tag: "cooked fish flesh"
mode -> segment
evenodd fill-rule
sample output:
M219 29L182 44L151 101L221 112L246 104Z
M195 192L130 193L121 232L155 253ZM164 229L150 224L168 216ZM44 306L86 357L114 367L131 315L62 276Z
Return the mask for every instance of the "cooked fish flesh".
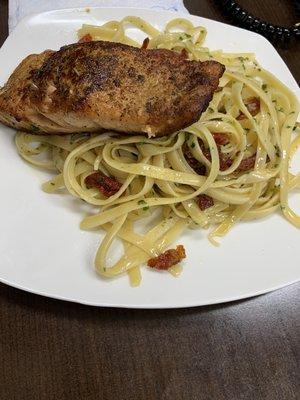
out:
M32 132L63 134L79 132L100 132L105 129L129 133L144 133L150 136L159 136L172 133L184 128L197 121L210 102L225 68L222 64L215 61L200 62L187 60L183 54L163 49L141 49L113 42L95 41L96 42L78 43L62 47L59 51L48 50L42 53L28 56L15 70L4 87L0 89L0 121L13 128Z

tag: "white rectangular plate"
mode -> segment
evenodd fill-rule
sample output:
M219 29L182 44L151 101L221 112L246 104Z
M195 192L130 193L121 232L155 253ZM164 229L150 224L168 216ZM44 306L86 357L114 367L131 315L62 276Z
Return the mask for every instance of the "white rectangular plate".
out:
M224 302L252 296L270 291L297 281L300 277L299 259L300 253L299 232L278 214L259 222L239 223L222 241L220 248L213 247L206 238L207 231L189 231L179 240L186 247L187 257L182 275L176 279L167 273L154 272L146 268L142 270L143 280L139 288L130 288L127 276L110 281L101 279L93 270L93 260L100 238L99 234L79 231L79 223L83 215L77 201L70 196L49 195L42 192L41 183L45 181L45 173L32 168L19 158L13 140L15 131L0 125L0 156L1 184L0 209L1 222L0 233L0 281L25 290L47 296L91 305L140 308L166 308L196 306ZM31 16L22 21L0 50L0 85L4 84L13 70L22 59L30 53L43 51L47 48L55 49L77 40L76 31L83 23L101 24L110 20L118 20L127 15L138 15L161 29L170 19L180 17L189 18L194 24L206 27L208 32L206 45L212 49L221 49L231 52L255 52L259 62L299 95L298 87L287 67L271 44L260 35L241 29L199 17L143 9L109 8L97 8L88 13L83 9L60 10Z

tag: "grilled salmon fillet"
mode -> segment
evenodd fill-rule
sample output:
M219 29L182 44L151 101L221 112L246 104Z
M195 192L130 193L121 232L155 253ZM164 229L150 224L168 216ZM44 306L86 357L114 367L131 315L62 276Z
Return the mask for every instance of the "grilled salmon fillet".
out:
M15 70L4 87L0 89L0 121L7 125L20 130L60 134L80 132L100 132L105 129L129 133L145 133L151 136L159 136L172 133L184 128L197 121L210 102L225 68L222 64L215 61L200 62L187 60L179 53L163 49L141 49L113 42L97 41L85 43L77 43L62 47L59 51L48 50L40 54L29 55Z

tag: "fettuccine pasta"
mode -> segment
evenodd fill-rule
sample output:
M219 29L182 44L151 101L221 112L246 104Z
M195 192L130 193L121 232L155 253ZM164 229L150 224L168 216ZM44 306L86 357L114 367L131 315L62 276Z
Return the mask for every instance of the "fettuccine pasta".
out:
M203 45L206 35L205 27L196 27L188 20L176 19L169 22L161 32L139 17L127 17L121 21L111 21L101 26L85 25L79 31L79 38L89 35L95 40L106 40L137 46L142 45L128 36L128 28L133 26L150 38L148 48L164 48L180 52L185 49L190 60L204 60L214 59L225 65L226 71L220 82L220 86L208 108L197 123L182 131L160 138L149 138L142 136L122 136L110 131L98 135L85 133L68 136L36 135L20 132L16 136L16 145L21 156L32 165L59 173L42 186L47 193L60 193L65 188L72 195L85 201L93 207L93 211L81 223L81 229L100 229L106 232L96 255L95 266L101 276L111 278L127 272L132 285L138 285L141 280L140 268L150 258L161 254L188 228L194 229L211 228L209 239L216 245L216 239L226 234L237 222L262 218L280 210L289 222L300 228L300 218L289 206L288 195L291 190L300 187L300 176L289 173L289 161L300 146L299 126L297 120L299 105L295 95L271 74L263 69L257 62L253 54L230 54L219 51L211 51ZM97 170L105 176L113 177L119 184L117 191L108 197L87 184L87 178ZM109 250L117 237L123 242L124 253L115 264L109 265ZM152 225L146 234L135 233L135 223L153 215ZM174 276L180 272L180 266L175 266L168 269Z

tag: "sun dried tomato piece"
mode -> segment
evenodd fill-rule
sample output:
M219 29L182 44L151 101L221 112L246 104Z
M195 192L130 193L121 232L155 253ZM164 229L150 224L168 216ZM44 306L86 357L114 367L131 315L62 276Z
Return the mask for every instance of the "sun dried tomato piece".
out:
M225 133L217 132L212 133L212 134L217 145L225 145L229 143L230 141L228 135Z
M185 158L187 162L194 171L199 175L205 175L206 173L206 166L202 164L195 158L193 156L189 148L186 144L184 144L183 149L183 151Z
M256 157L256 153L253 154L253 155L246 158L242 160L237 169L235 170L238 172L242 172L250 170L254 168L255 164Z
M256 97L252 97L245 100L245 104L247 108L251 115L255 116L256 115L257 115L260 110L260 99Z
M168 250L156 257L148 260L147 265L152 268L155 268L161 270L166 270L170 268L170 267L179 263L182 259L186 258L185 247L181 245L177 245L176 249L172 249Z
M149 37L148 37L146 38L145 38L141 47L141 49L145 49L143 50L147 49L150 41Z
M115 179L107 176L101 172L95 172L85 178L85 182L88 188L95 188L99 190L105 197L109 197L115 194L119 191L122 186L122 184Z
M79 43L84 43L91 42L92 40L92 36L89 34L87 34L83 36L78 42Z
M257 115L260 110L260 102L259 98L255 97L251 97L244 100L244 103L250 114L253 116ZM244 113L240 112L240 113L237 118L237 120L241 120L246 119L246 117Z
M221 153L221 151L219 147L218 148L219 153L220 171L225 171L230 168L233 162L233 160L227 154Z
M201 211L203 211L208 208L212 207L214 205L214 201L213 198L205 194L202 194L198 196L197 203Z
M231 167L233 161L228 155L221 152L221 146L219 145L217 145L219 155L220 169L222 171L224 171ZM202 151L204 156L211 162L211 155L209 149L205 148L203 141L200 139L198 139L200 147Z
M206 148L204 144L203 140L198 138L198 142L204 156L210 161L211 161L211 155L209 149Z
M187 159L187 161L190 166L196 173L197 174L203 176L206 174L206 166L200 163L197 159L193 158L189 158L191 159Z

